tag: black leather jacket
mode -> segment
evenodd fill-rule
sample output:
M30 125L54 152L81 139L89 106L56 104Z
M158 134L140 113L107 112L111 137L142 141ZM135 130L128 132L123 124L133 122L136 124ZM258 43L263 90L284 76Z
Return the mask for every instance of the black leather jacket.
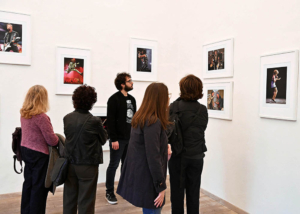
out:
M7 32L6 32L4 37L4 41L5 45L7 43L11 43L13 39L14 41L15 42L11 45L16 45L17 43L18 41L19 43L20 38L18 32L14 31L12 31L11 34L10 41L9 39L9 35L8 37L9 33Z
M73 112L66 115L63 120L64 122L64 132L66 137L65 146L65 155L67 158L70 154L70 159L72 164L83 165L97 165L103 163L103 156L102 145L104 145L107 139L107 134L102 125L101 119L97 117L93 116L86 110L77 109ZM79 137L75 147L71 155L70 153L74 145L81 128L88 117L90 117L86 123Z

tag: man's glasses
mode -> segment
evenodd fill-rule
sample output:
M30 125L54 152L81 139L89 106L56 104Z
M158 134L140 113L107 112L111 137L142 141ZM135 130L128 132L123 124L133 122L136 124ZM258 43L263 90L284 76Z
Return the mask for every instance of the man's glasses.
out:
M125 82L132 83L133 82L131 78L130 80L129 80Z

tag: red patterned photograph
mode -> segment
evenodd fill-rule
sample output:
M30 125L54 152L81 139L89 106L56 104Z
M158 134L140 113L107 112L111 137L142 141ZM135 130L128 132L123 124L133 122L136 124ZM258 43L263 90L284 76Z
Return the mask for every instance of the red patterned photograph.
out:
M83 84L84 80L84 61L83 59L73 58L64 58L64 84Z

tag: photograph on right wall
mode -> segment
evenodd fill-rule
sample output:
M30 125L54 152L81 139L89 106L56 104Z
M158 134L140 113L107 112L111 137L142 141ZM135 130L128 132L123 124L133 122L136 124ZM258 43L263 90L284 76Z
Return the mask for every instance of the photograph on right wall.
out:
M233 77L233 39L229 39L221 41L204 45L203 46L203 77L206 78L216 78Z
M220 89L216 89L212 90L208 90L207 95L207 109L212 110L224 111L224 90Z
M297 94L298 88L297 84L298 78L298 51L289 51L291 52L286 52L267 55L261 56L261 65L260 108L260 117L267 118L287 120L297 120Z
M283 67L268 68L266 73L267 77L266 81L266 103L275 104L286 104L287 86L287 66Z
M232 80L227 82L205 83L204 82L203 89L203 93L204 95L200 102L207 107L208 113L208 117L213 118L228 120L232 120L233 104L233 84Z

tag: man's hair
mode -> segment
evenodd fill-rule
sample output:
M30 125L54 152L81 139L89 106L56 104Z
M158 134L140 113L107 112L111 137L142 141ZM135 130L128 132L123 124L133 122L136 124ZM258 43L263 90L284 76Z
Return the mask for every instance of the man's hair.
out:
M202 98L203 96L203 85L201 80L197 77L193 75L188 75L181 79L179 84L180 86L180 98L186 101L195 101Z
M7 23L7 27L9 25L14 26L10 23Z
M115 83L114 81L116 87L119 91L123 89L122 88L121 84L124 84L125 86L126 82L126 77L131 78L131 75L129 73L123 72L122 73L118 73L115 79Z
M36 115L43 113L46 113L49 109L48 95L47 91L43 86L39 85L34 85L36 86L32 86L28 91L27 94L23 103L23 105L20 111L21 116L26 119L29 119Z
M89 86L85 84L81 86L80 86L77 88L75 90L72 97L73 103L74 108L76 109L91 110L94 104L97 100L97 94L94 87Z

